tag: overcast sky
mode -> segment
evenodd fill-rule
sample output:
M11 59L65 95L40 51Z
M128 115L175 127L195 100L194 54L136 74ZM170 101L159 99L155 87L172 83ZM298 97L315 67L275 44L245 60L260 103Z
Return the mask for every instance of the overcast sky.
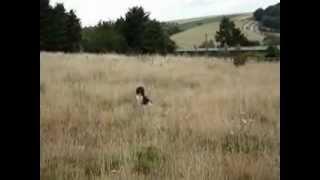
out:
M145 10L151 13L150 17L161 21L165 21L178 19L198 17L212 15L228 14L246 12L252 12L258 8L262 7L263 8L280 2L280 0L50 0L50 4L54 5L58 2L62 2L67 10L73 9L81 20L82 26L95 25L100 20L115 20L126 13L129 7L138 5L144 7Z

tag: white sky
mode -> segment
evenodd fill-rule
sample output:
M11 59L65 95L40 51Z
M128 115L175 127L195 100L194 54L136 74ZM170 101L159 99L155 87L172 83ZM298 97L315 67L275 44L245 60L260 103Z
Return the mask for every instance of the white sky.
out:
M151 13L150 17L161 21L165 21L179 19L198 17L211 15L229 14L247 12L252 12L260 7L265 8L270 5L273 5L281 1L279 0L50 0L50 4L54 5L58 2L63 4L67 10L73 9L80 19L83 26L93 25L97 24L99 20L115 20L121 16L124 16L129 8L138 5L143 7L146 11Z

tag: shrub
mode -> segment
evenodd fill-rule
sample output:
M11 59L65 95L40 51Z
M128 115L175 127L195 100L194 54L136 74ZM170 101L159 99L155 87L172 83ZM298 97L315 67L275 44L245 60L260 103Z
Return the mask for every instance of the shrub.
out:
M89 52L99 53L110 52L119 52L117 53L125 52L127 49L127 45L126 41L123 36L118 32L116 30L113 23L111 22L100 22L97 26L84 29L83 32L82 46L84 50L84 51Z
M156 147L152 146L150 146L142 148L135 153L136 161L135 159L134 167L134 171L139 172L137 173L149 174L152 170L160 167L160 163L163 158L163 157L160 152Z
M280 36L278 36L269 34L263 39L263 43L269 46L278 45L280 45Z
M279 60L280 52L278 48L274 46L269 46L266 51L266 55L265 56L268 62L269 61Z
M164 31L166 31L169 36L174 35L172 34L176 34L182 31L177 23L161 23L161 25Z
M233 60L233 64L237 67L240 66L245 65L245 64L247 60L247 55L245 54L239 54L235 56Z
M260 42L258 41L254 41L246 40L242 42L242 46L259 46L260 44Z

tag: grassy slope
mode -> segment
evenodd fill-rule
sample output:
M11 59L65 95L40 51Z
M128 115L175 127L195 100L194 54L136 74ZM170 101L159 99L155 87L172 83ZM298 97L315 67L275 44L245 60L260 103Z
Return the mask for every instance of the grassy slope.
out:
M208 39L214 40L214 36L219 27L221 16L211 16L202 18L196 18L183 20L171 21L176 22L180 24L181 29L184 29L184 31L173 35L171 39L175 41L180 48L192 48L194 45L199 46L203 42L205 37L205 33L208 33ZM249 40L255 40L262 41L263 35L259 33L247 30L242 27L245 25L254 22L249 18L253 15L250 13L246 13L244 14L231 15L227 17L229 17L234 21L237 27L240 27Z

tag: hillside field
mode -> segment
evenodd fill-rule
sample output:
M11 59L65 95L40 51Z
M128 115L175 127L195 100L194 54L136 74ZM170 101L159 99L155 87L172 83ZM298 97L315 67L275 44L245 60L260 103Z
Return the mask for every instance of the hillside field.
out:
M42 180L127 179L135 180L153 179L192 180L197 179L232 180L236 179L275 180L280 179L280 63L256 62L252 61L243 66L236 68L231 62L211 57L164 56L128 56L112 54L97 55L93 54L77 54L47 53L41 52L40 57L40 130L41 136L40 175ZM153 106L142 108L135 103L135 89L140 83L146 87L146 92L153 102Z
M178 48L193 48L194 45L199 46L205 39L205 34L208 33L208 40L213 40L215 43L215 37L214 39L215 34L219 29L220 20L224 16L207 16L209 17L196 18L181 20L171 21L169 22L174 22L179 24L179 26L183 31L179 33L172 35L171 38L173 40L178 44ZM252 13L242 13L244 14L225 15L235 22L236 26L239 27L249 40L256 41L262 41L264 37L265 37L263 33L258 30L257 26L257 22L253 20Z

